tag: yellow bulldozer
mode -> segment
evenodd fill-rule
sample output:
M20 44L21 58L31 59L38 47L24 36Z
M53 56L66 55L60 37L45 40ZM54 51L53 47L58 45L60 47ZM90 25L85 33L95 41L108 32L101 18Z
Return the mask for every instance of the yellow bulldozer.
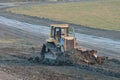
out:
M97 51L95 50L88 50L84 49L77 45L77 43L74 30L73 28L72 33L73 34L69 34L72 32L69 29L69 25L67 24L50 24L50 30L49 39L46 40L46 43L43 44L42 49L40 55L40 57L35 57L37 58L33 59L44 64L55 65L59 65L74 64L78 64L82 63L89 64L100 64L104 63L105 58L103 57L101 57L97 55Z
M50 35L48 41L47 39L47 43L53 43L53 44L57 46L55 47L57 47L63 52L73 49L76 47L76 40L75 36L71 36L70 36L69 32L69 28L68 24L51 24L50 27ZM74 35L74 33L72 34Z

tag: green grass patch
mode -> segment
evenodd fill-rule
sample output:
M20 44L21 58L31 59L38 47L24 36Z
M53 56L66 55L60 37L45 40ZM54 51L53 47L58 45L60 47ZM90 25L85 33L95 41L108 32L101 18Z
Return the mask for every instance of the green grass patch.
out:
M22 14L33 16L39 17L42 18L47 18L58 21L62 21L76 24L81 25L88 26L94 28L98 28L102 29L113 30L120 31L120 0L94 0L96 1L92 0L94 1L78 2L67 3L59 4L55 4L43 5L39 5L27 7L14 8L8 9L6 10L9 11L13 13Z

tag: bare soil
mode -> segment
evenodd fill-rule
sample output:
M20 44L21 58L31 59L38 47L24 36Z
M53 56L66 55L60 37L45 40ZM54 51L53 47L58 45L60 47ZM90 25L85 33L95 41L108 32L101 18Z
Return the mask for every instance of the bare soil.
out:
M0 40L4 40L4 42L0 42L0 79L5 80L120 80L120 61L119 61L115 59L110 61L106 61L103 65L94 65L96 66L81 64L82 65L66 66L53 66L45 65L38 63L34 63L30 62L27 60L30 56L39 55L42 44L45 42L46 36L44 35L33 34L26 31L15 28L1 24L0 25ZM58 22L47 19L42 19L35 17L28 16L24 15L14 14L3 11L3 9L1 9L0 12L0 16L9 17L7 18L15 19L20 21L27 22L33 24L38 24L47 26L52 23L65 23L63 22ZM69 26L74 27L78 30L77 32L94 35L102 37L105 37L117 40L120 40L120 32L113 31L109 31L97 29L87 28L89 27L85 27L78 25L72 24ZM10 42L8 41L11 40L11 39L16 41ZM34 46L34 51L33 49Z

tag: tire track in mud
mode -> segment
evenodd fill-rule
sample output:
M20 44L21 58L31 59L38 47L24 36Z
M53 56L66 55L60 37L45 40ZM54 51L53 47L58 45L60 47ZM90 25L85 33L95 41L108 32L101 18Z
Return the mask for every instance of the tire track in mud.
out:
M28 79L26 80L32 80L28 78L28 75L35 75L37 78L40 77L46 76L48 79L46 80L57 80L55 79L61 80L65 78L67 80L85 80L80 76L78 76L66 74L63 73L63 74L55 72L45 68L44 70L44 68L39 70L36 69L38 68L34 68L34 67L42 65L43 64L29 62L27 58L23 56L11 55L8 56L12 57L17 59L13 60L0 60L0 64L2 64L3 66L0 65L0 68L3 68L3 70L1 70L9 73L12 73L13 71L13 73L18 75L19 72L19 74L20 76L24 74L25 73L29 73L25 75L24 75L23 79L24 77ZM24 70L28 72L24 72L24 73L19 70L24 67L26 69ZM16 69L15 70L13 69L15 66ZM16 71L16 70L18 70L18 74ZM40 74L43 76L38 76ZM37 73L34 72L38 71L37 72ZM31 68L33 69L28 69ZM21 73L23 74L20 74ZM53 74L50 74L51 73Z
M95 73L102 74L106 76L117 77L115 78L120 78L120 73L119 72L109 71L111 70L106 70L102 68L99 68L88 65L80 64L74 64L71 66L77 67L75 68L83 69L89 71L91 71ZM117 64L119 64L120 62L120 61L119 61L115 59L111 60L108 61L112 62L111 61ZM28 60L28 59L22 56L11 55L18 58L20 58L24 59ZM35 64L39 64L40 65L39 63L35 63ZM42 64L41 63L41 65L42 65ZM103 65L104 65L104 64L103 63Z
M106 70L102 68L93 67L89 65L77 64L72 65L75 66L77 68L82 69L96 73L101 74L106 76L117 77L115 78L120 78L120 72L116 72L108 70ZM120 61L119 60L119 62L120 62Z
M72 66L76 68L88 71L95 73L97 73L97 75L101 74L102 75L113 77L118 78L120 78L120 73L118 72L113 71L104 69L101 67L102 68L98 67L89 65L81 64L73 64ZM13 65L25 66L36 65L44 65L46 64L37 63L39 62L33 63L35 62L30 62L27 60L29 59L24 56L23 56L19 55L21 56L15 55L10 55L10 57L12 57L17 58L15 59L17 60L0 60L0 64ZM120 61L113 59L114 60L110 60L110 62L114 62L115 64L119 64L120 62ZM67 75L68 77L75 78L77 77L75 77L71 75ZM64 74L60 74L58 75L65 76L65 74ZM78 76L77 78L78 78L79 80L81 78L82 80L82 78ZM17 59L18 58L18 61Z

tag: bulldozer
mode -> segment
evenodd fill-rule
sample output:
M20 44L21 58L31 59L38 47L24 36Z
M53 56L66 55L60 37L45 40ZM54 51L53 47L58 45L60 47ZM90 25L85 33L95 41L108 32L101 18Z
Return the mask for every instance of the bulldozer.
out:
M100 64L104 63L105 58L103 57L101 57L97 55L97 51L95 50L88 50L77 45L77 41L75 35L75 31L73 28L71 31L68 24L50 24L50 32L49 37L43 45L41 50L40 57L36 57L34 60L43 63L41 64L57 65L64 65L68 64L66 65L78 64L82 63L87 64ZM70 34L71 33L73 34Z

